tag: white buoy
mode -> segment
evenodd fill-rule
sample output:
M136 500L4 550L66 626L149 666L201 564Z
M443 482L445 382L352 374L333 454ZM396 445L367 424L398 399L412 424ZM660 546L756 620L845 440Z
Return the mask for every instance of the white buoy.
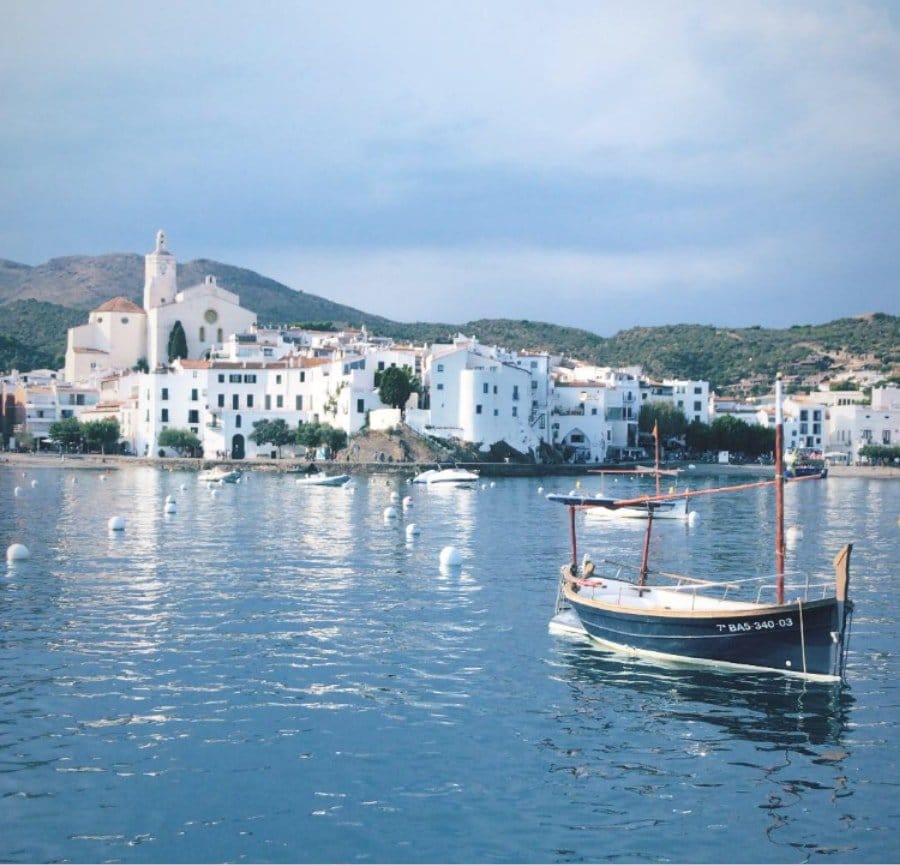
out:
M491 483L490 481L490 486L491 488L495 488L496 487L496 483L492 481Z
M400 501L400 497L398 492L394 491L390 494L390 498L391 502L398 502Z
M181 491L185 491L187 487L186 488L186 484L182 483L180 486L180 489Z
M411 523L406 526L405 531L407 538L411 538L415 536L420 534L420 530L415 523Z
M696 469L696 465L694 464L690 464L689 463L688 468L692 470Z
M462 557L460 552L455 546L447 546L441 549L439 560L442 567L449 568L455 568L461 566L462 562Z
M413 507L413 502L411 496L405 496L402 500L402 506L404 511L407 511Z
M38 485L38 483L36 479L32 479L34 480L31 480L31 487L34 488Z
M803 531L801 527L796 525L792 525L787 528L785 534L785 541L788 546L795 546L799 540L803 539Z
M699 516L698 512L694 511L690 511L687 518L688 520L688 525L692 526L696 525L699 520Z
M164 512L167 514L173 514L177 512L177 507L174 501L172 502L167 502L164 507Z
M218 496L219 492L218 488L213 488L209 491L211 492L211 497L214 498Z
M170 494L166 496L165 501L166 504L173 503L175 502L175 497L171 494Z
M24 544L14 543L8 547L6 554L7 562L11 562L23 560L29 558L30 554L29 550Z
M23 492L23 490L20 486L16 486L14 489L14 496L17 497L21 496Z
M117 532L125 530L125 518L121 516L113 516L108 521L108 530Z
M77 478L73 477L71 482L72 482L73 486L75 484L77 484Z
M396 520L398 516L396 508L390 506L385 508L383 514L384 519L386 522Z

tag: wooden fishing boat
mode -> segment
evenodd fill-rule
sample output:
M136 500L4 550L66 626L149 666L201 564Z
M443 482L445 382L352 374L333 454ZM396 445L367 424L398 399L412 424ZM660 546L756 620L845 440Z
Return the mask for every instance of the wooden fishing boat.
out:
M570 504L571 560L562 567L556 614L573 611L587 636L607 647L649 657L794 675L816 680L836 681L843 677L853 606L848 596L851 544L844 546L834 558L834 578L815 585L808 581L793 585L785 583L784 564L785 553L783 488L781 386L780 378L776 385L776 480L701 491L692 494L715 494L774 484L776 493L775 548L776 571L774 585L760 584L757 577L710 580L650 570L648 559L655 512L670 496L625 500L605 500L607 509L644 506L647 518L642 557L633 580L622 576L628 566L608 561L578 563L574 516L581 505Z

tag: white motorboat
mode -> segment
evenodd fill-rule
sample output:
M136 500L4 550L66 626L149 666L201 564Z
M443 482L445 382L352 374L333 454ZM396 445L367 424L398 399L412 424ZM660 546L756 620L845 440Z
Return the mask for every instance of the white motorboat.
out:
M413 483L418 483L431 485L436 484L470 484L479 481L480 477L477 473L464 469L456 467L448 468L439 468L428 470L417 475L413 479Z
M307 486L329 486L333 487L345 485L350 479L350 475L346 474L333 475L329 475L318 473L314 473L304 477L299 477L295 480L297 484Z
M242 471L238 470L229 470L219 466L199 472L198 476L198 480L206 482L217 483L236 483L242 476Z

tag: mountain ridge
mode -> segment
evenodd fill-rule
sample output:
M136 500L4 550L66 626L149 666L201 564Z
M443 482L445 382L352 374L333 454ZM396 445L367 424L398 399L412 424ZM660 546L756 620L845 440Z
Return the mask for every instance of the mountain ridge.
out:
M201 258L178 264L178 282L183 289L200 283L212 274L223 287L238 294L243 306L256 312L260 324L276 326L306 322L331 323L334 327L364 325L373 332L401 341L430 342L447 339L460 332L476 336L481 342L519 350L543 350L606 366L641 365L650 376L708 380L712 388L741 395L769 386L779 369L795 380L819 380L867 366L881 371L887 380L897 376L900 362L900 318L882 313L868 313L818 325L793 325L785 329L734 328L689 324L650 327L636 326L606 338L582 329L523 319L481 319L461 324L426 322L398 322L295 289L245 268ZM98 256L73 255L54 258L41 265L31 266L0 258L0 369L62 366L67 328L87 321L87 313L115 295L142 304L145 258L134 253L114 253Z

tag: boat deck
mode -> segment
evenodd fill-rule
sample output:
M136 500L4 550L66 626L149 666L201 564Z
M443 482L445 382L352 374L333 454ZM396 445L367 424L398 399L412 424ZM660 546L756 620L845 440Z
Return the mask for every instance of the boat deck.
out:
M582 600L593 600L608 605L631 609L687 611L746 610L769 606L748 601L729 600L702 594L700 590L702 586L686 585L680 589L650 586L640 587L632 583L620 580L600 578L595 577L578 582L578 597Z

